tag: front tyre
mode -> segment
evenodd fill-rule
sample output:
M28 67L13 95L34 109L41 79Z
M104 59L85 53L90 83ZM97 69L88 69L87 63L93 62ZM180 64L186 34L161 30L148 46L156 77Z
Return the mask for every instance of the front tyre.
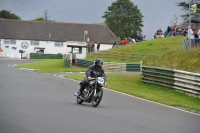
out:
M103 96L103 88L101 87L100 86L99 91L96 95L97 96L93 96L91 102L91 103L93 107L97 107L101 101L101 100Z

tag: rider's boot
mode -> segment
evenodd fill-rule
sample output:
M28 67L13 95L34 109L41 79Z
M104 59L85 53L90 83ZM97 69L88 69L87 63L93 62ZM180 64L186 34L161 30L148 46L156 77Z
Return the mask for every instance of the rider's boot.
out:
M78 92L74 93L75 96L79 96L80 97L81 96L84 89L84 87L81 87Z

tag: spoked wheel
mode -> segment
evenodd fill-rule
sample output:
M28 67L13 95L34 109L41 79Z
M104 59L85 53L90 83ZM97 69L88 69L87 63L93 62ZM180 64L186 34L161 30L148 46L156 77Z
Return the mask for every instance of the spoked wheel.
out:
M84 101L77 96L77 102L78 104L82 104L83 102Z
M103 91L102 87L98 88L101 90L95 95L97 96L93 96L91 103L93 107L97 107L101 101L101 100L103 96Z

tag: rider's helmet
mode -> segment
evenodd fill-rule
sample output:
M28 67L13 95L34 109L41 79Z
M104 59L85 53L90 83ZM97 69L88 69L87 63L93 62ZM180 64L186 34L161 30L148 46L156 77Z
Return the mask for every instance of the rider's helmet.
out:
M97 58L95 62L95 66L101 68L103 64L103 63L102 59Z

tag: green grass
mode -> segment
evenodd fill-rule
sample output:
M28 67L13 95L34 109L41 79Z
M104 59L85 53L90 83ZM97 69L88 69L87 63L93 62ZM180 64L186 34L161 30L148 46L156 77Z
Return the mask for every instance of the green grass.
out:
M178 49L182 49L181 39L184 37L179 36L177 37L169 37L163 38L152 40L145 41L131 44L124 46L120 46L122 47L112 49L113 51L122 52L130 53L145 54L153 54L151 55L157 54L161 54L169 51Z
M184 110L192 111L190 110L195 110L200 113L200 99L192 96L189 96L185 94L172 90L160 87L155 85L147 84L143 83L140 78L141 78L141 75L112 75L108 74L107 76L108 82L108 88L114 90L139 97L145 99L171 106L176 107L181 107L186 109ZM70 75L65 77L70 78L72 78L77 80L81 80L86 76L84 75Z
M112 62L135 63L139 63L141 61L142 61L144 66L154 66L166 68L171 69L175 69L187 71L192 72L200 73L200 48L193 49L187 50L183 50L182 45L181 39L185 38L182 36L178 36L176 37L169 37L152 40L140 42L135 44L129 44L125 46L122 46L118 48L111 49L110 51L122 52L127 53L144 54L149 55L142 58L138 59L138 61L124 60L120 60L109 58L101 58L105 61ZM88 54L86 58L90 60L94 60L99 57L97 56L93 57L93 54Z
M121 47L111 49L109 50L110 52L108 53L116 52L127 53L135 54L152 55L161 55L164 53L171 51L177 50L181 50L182 48L181 39L184 37L180 36L177 36L179 37L169 37L152 40L145 41L131 44L125 45L119 46ZM144 59L139 57L138 61L137 59L136 61L127 59L125 60L113 59L117 57L115 55L113 58L101 57L104 61L113 62L117 62L132 63L139 62ZM91 60L95 60L95 58L98 58L98 55L94 56L92 53L87 55L86 59ZM107 52L103 52L101 53L105 53ZM119 54L118 56L120 56L120 53ZM149 57L148 55L147 57Z
M36 72L44 73L48 73L63 72L84 72L88 69L87 68L83 68L74 66L74 67L71 68L64 66L64 60L62 59L44 59L40 60L37 60L36 62L29 64L21 64L17 66L14 67L17 68L22 68L35 69Z
M143 60L143 64L146 66L154 66L161 67L165 68L174 69L182 70L191 72L200 73L200 50L198 47L197 49L193 49L191 50L185 51L181 49L182 50L175 50L167 52L166 53L157 55L151 56L151 58L144 58Z

